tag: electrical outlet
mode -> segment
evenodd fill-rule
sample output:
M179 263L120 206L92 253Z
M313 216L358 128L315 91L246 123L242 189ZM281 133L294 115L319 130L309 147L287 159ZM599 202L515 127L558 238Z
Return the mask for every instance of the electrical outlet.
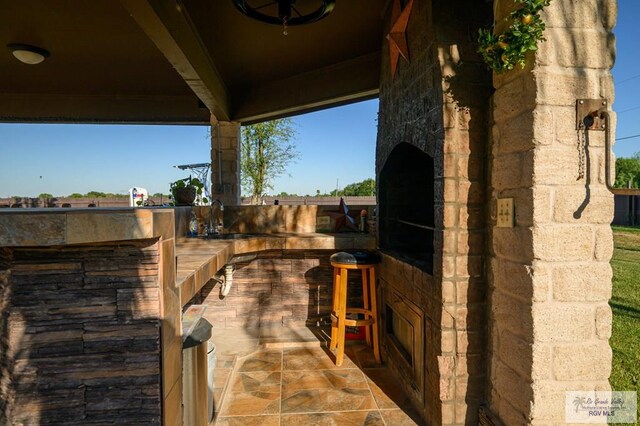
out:
M501 227L510 228L514 227L514 203L513 198L503 198L497 200L497 227Z

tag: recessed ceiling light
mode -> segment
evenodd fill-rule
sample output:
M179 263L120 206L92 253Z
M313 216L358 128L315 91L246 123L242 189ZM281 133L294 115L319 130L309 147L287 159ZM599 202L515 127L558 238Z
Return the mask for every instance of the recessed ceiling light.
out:
M32 65L41 63L46 58L50 56L50 52L44 49L34 46L23 44L17 44L13 43L7 45L8 49L12 51L13 56L23 63Z

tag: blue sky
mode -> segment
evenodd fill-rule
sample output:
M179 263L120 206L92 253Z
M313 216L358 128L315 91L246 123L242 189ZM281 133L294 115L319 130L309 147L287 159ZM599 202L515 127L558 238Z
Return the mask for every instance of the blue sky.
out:
M132 186L146 187L150 193L168 192L169 182L185 176L185 172L173 168L174 165L204 162L210 158L210 144L206 126L71 125L0 124L0 198L13 195L34 196L46 192L60 197L75 192L85 193L89 191L125 192ZM302 158L289 167L289 174L276 179L272 193L286 192L313 195L318 190L328 192L335 188L337 180L340 187L374 176L378 100L373 100L294 117L298 132L297 143ZM618 54L613 72L616 83L616 98L613 107L618 113L617 138L640 135L640 57L637 53L640 30L636 20L640 13L640 0L619 0L618 24L615 30ZM640 137L617 142L614 150L617 156L629 156L640 150Z
M614 33L616 37L617 56L615 65L613 69L614 81L616 85L616 96L613 108L617 113L618 123L617 121L616 135L617 139L640 134L640 57L639 53L640 43L640 27L637 20L640 15L640 0L618 0L619 9L617 23ZM640 137L616 141L614 151L618 157L630 156L640 151Z
M125 193L133 186L145 187L150 193L162 192L168 194L170 182L188 175L185 171L174 169L174 165L207 162L210 158L210 142L207 126L112 125L18 124L0 124L0 198L16 195L35 196L41 193L50 193L56 196L93 191ZM297 146L302 158L289 166L289 175L284 175L274 182L274 193L283 192L314 195L317 189L324 193L335 189L337 179L340 186L374 177L376 132L378 99L298 116L294 118L297 135Z

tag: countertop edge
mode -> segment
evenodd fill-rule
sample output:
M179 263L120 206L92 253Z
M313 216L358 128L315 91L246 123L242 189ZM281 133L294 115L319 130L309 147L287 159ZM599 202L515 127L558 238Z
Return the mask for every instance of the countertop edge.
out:
M302 234L292 233L284 234L262 235L230 240L209 240L190 238L184 238L176 239L176 247L175 251L177 259L176 286L181 291L181 301L182 307L235 255L273 250L295 250L299 249L320 250L351 250L355 249L372 250L376 249L376 237L369 234L330 234L308 233Z

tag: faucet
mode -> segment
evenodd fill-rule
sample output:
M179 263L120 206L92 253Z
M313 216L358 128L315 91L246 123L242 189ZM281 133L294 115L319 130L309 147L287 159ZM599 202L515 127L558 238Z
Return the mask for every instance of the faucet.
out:
M224 203L219 199L215 199L210 205L209 226L208 224L207 235L222 235L224 228L223 221ZM213 204L219 204L220 208L220 217L217 225L213 225Z

